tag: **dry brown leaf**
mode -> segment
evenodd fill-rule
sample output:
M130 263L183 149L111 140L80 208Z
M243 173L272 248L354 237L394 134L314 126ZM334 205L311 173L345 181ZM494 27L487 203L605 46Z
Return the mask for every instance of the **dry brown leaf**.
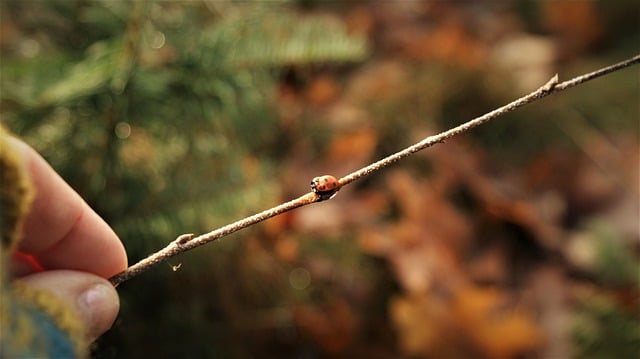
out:
M352 131L341 134L332 141L329 145L329 150L326 158L329 162L350 160L356 158L368 159L371 155L377 143L378 137L377 133L372 128L361 128L356 131Z
M288 262L292 262L298 260L299 256L299 249L300 245L298 240L291 236L287 235L283 235L278 237L275 243L275 254L278 259L282 261Z
M560 50L562 55L573 57L598 44L603 38L603 31L598 8L598 2L590 1L550 1L542 3L545 26L561 38L562 43Z
M304 96L308 104L315 106L324 106L336 100L341 91L340 86L336 80L335 77L327 75L320 75L315 77L309 86L305 90Z
M378 135L373 129L366 127L362 127L355 130L342 133L335 137L328 146L328 152L323 158L323 162L328 165L324 167L331 167L338 177L342 173L347 173L353 170L369 163L373 154L378 141Z
M317 206L307 206L296 211L293 216L293 222L292 224L297 231L309 232L313 232L317 234L337 234L344 226L344 218L340 204L336 203L336 201L329 201Z
M472 35L466 25L464 17L456 16L450 16L444 21L429 27L419 24L401 27L390 34L388 41L395 47L407 58L421 61L432 60L455 64L462 67L476 68L486 62L487 53L486 46Z
M457 357L465 351L459 347L457 336L452 326L453 322L447 303L440 298L421 295L414 296L399 296L392 299L390 303L390 317L397 334L399 347L402 353L415 356L434 357Z
M320 349L326 353L335 355L345 350L354 340L357 328L356 319L351 309L348 304L344 299L335 297L331 299L321 307L299 307L294 310L294 319L297 326L300 331L317 345Z
M470 286L456 293L452 308L459 328L468 336L476 347L488 358L515 358L533 352L541 346L544 340L541 333L531 316L522 309L510 306L505 295L496 289L474 287Z
M364 6L356 6L354 9L350 10L345 19L345 23L348 33L357 35L366 36L370 35L373 31L375 26L375 21L372 13L369 9Z
M408 219L421 227L426 238L437 239L447 242L456 247L469 239L472 233L471 222L454 207L447 197L446 189L440 186L435 186L426 180L420 182L412 177L405 171L392 172L387 176L389 189L399 204L402 217Z
M390 313L393 324L396 329L401 350L404 354L428 357L440 357L511 358L523 356L539 349L543 342L541 333L531 316L521 309L513 308L508 304L505 296L497 290L469 286L453 292L451 296L444 296L433 293L429 295L411 295L394 298L390 304Z
M366 227L359 231L358 239L358 243L362 250L370 254L380 256L387 256L391 251L395 249L395 239L387 233L385 229L376 227Z
M361 105L377 101L387 101L400 98L400 90L404 88L410 79L408 69L401 62L389 60L388 61L377 63L372 63L364 67L352 76L347 86L345 93L346 100L353 103Z

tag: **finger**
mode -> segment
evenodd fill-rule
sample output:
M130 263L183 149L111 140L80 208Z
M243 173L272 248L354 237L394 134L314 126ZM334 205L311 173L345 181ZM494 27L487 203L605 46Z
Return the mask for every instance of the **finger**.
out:
M109 277L125 269L127 264L126 253L122 244L114 232L86 203L48 164L34 149L14 138L10 138L10 143L18 148L26 165L26 169L35 190L34 199L23 226L23 237L18 246L19 250L34 257L45 269L71 269L87 271L105 277Z
M84 325L88 339L92 341L112 327L120 307L118 294L113 286L109 282L102 278L92 274L84 272L64 270L53 270L34 274L21 278L19 281L33 288L49 291L69 306L77 315Z
M17 278L36 273L43 271L42 267L33 256L23 253L19 251L15 251L8 259L7 264L8 264L7 268L9 276L9 278Z

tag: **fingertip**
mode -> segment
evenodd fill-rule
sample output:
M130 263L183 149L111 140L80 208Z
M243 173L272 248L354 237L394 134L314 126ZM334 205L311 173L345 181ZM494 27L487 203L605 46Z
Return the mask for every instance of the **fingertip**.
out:
M111 328L117 316L120 306L118 294L114 287L105 279L90 273L66 270L53 270L34 274L21 278L20 282L32 288L49 292L67 305L74 313L83 326L85 334L88 340L92 341Z
M105 283L96 283L89 287L80 294L78 298L78 307L87 326L87 335L91 342L111 328L116 318L120 306L118 293L114 287L107 282Z

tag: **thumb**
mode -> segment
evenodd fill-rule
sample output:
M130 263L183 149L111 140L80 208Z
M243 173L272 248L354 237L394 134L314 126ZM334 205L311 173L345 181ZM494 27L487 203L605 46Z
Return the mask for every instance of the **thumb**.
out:
M92 341L105 332L112 326L119 310L119 297L114 287L105 279L90 273L68 270L52 270L29 275L19 279L22 283L33 288L49 291L63 301L75 311L86 329L87 338Z

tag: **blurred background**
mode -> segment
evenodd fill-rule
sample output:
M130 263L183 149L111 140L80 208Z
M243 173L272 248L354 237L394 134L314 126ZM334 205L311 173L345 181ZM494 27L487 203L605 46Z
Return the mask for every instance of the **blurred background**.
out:
M118 233L133 264L184 233L202 233L308 192L310 178L324 174L342 176L426 137L476 117L537 88L558 72L562 81L633 56L638 53L640 14L635 1L294 1L1 1L0 5L0 113L3 124L37 149ZM341 190L335 199L290 212L174 258L119 286L122 310L113 328L93 345L93 358L181 357L186 358L632 358L640 351L639 106L640 69L634 66L540 101L400 162Z

